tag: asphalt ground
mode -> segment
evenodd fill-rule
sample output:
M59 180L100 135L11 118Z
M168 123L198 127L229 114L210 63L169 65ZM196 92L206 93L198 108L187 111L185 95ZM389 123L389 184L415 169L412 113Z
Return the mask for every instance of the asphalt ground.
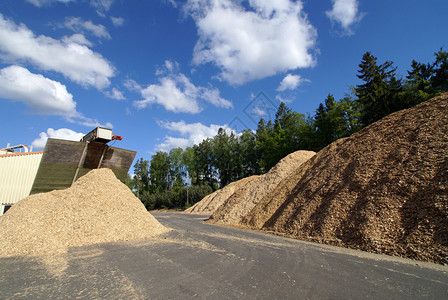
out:
M175 213L152 213L162 224L174 230L154 240L119 242L68 249L68 254L37 257L20 257L0 258L0 299L7 299L306 299L448 299L448 267L427 263L289 239L264 233L205 224L204 216Z

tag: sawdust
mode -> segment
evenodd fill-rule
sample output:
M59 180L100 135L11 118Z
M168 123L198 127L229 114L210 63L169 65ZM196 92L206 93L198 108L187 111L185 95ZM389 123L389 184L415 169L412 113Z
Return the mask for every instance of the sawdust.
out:
M232 195L236 191L250 182L256 180L260 175L255 175L253 176L247 177L235 182L229 184L223 188L205 197L200 201L193 206L184 211L187 213L196 214L210 215Z
M387 254L443 264L448 264L448 92L415 107L394 113L369 126L347 138L341 139L326 147L288 177L262 199L244 219L242 224L255 229L260 229L299 239L347 247L377 253Z
M243 219L263 197L267 194L279 184L281 180L289 175L293 172L309 159L316 154L315 152L299 150L286 156L281 160L267 173L252 180L248 183L241 186L223 202L223 204L216 209L207 222L215 224L240 225Z
M95 169L77 180L70 188L63 190L57 190L46 193L32 195L20 201L9 209L7 213L0 217L0 227L2 231L2 237L0 241L0 256L33 255L65 253L69 247L77 247L86 245L140 239L152 238L169 230L158 222L145 208L141 202L132 193L127 186L117 179L110 169Z

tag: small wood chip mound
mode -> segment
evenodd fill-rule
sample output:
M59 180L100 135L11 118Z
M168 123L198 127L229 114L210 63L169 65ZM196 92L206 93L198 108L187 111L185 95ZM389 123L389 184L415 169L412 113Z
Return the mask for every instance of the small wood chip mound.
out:
M394 255L443 264L448 264L448 92L412 108L394 113L369 126L347 138L341 139L326 147L284 180L261 200L245 218L244 222L248 227L265 230L300 239L348 247L376 253Z
M317 153L316 152L299 150L286 156L275 165L269 172L250 181L249 183L242 185L221 204L215 211L207 222L215 224L223 224L240 226L243 219L263 197L278 185L282 179L288 176L313 156Z
M0 242L0 256L37 255L63 253L70 247L76 247L86 245L119 241L151 238L170 230L158 222L145 208L139 199L134 196L127 186L117 179L110 169L94 169L76 181L70 188L63 190L57 190L46 193L32 195L20 201L9 209L7 213L0 217L0 227L2 231Z
M184 211L186 213L196 214L211 215L225 201L237 190L241 187L245 185L259 177L258 175L254 175L229 184L223 188L216 191L210 194L205 197L200 201L193 206Z

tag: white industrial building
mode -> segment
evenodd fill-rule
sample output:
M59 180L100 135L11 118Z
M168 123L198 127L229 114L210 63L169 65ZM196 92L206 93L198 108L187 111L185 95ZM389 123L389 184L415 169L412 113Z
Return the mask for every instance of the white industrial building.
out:
M13 152L1 149L0 152L0 201L1 205L0 210L0 216L15 203L29 195L43 155L43 151L35 152Z

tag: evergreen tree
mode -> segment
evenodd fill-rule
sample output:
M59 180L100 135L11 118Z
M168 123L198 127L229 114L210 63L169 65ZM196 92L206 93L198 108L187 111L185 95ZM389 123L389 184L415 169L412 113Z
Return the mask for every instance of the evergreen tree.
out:
M395 73L396 69L391 61L387 61L379 66L377 63L377 58L368 52L363 55L361 63L360 63L357 77L364 81L364 84L359 85L354 89L361 109L361 121L366 126L397 110L402 108L398 94L401 90L401 81L396 77Z
M256 137L253 131L249 130L244 130L240 137L240 149L241 153L240 155L242 162L241 161L242 167L242 178L247 177L253 175L260 174L259 160L259 156L256 147Z
M236 181L244 177L243 175L244 171L243 166L242 147L241 149L240 139L236 136L234 132L231 132L229 136L229 146L231 155L230 158L230 165L231 175L230 180L227 184L231 182Z
M434 91L439 93L448 91L448 53L440 49L436 54L435 52L436 59L433 66L433 70L434 74L431 78L431 84Z
M262 174L268 171L271 167L272 163L275 159L276 154L274 138L274 129L271 121L266 122L262 117L258 124L256 135L256 148L260 158L259 164L260 168Z
M323 105L321 102L314 117L315 135L316 142L315 145L315 150L319 150L334 141L336 136L335 132L337 124L337 120L334 112L335 104L335 100L333 95L329 94L325 100Z

